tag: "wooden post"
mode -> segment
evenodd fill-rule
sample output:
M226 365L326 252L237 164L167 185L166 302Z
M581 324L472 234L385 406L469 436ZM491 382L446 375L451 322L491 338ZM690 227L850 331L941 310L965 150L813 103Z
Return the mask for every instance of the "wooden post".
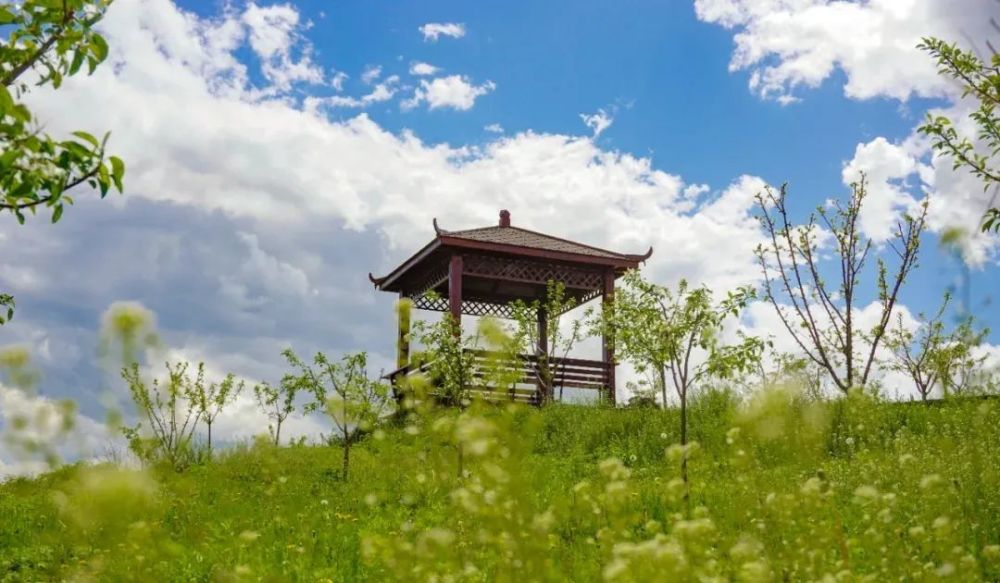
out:
M410 299L401 293L397 304L398 324L397 351L397 369L405 367L409 364L410 344L410 330L412 305Z
M449 310L452 316L457 336L461 334L462 296L462 278L464 263L461 255L455 254L450 259L448 276L449 278Z
M538 331L538 339L536 368L538 367L536 374L536 384L537 398L540 403L545 403L551 401L554 395L552 383L552 379L542 375L547 375L551 372L550 363L548 361L548 330L547 331L548 319L547 312L544 306L540 306L537 313ZM547 382L549 386L545 386Z
M614 407L616 403L616 386L614 352L613 339L608 337L608 333L602 334L602 357L607 371L606 375L607 381L607 396L609 403ZM609 309L613 305L614 299L614 288L615 274L611 269L605 272L603 280L602 299L604 309Z

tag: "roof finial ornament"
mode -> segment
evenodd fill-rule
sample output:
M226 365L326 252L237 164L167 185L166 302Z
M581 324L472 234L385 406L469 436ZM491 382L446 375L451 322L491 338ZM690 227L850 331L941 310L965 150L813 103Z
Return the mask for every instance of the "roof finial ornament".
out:
M499 222L499 226L503 228L509 227L511 226L510 217L510 213L507 209L502 209L499 214L500 218Z

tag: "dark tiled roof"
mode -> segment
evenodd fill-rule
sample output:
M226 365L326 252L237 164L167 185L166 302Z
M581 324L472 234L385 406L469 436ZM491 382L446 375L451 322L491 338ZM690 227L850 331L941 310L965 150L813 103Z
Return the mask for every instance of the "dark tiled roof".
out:
M471 240L510 245L590 256L618 259L628 258L628 256L547 235L533 231L511 226L507 227L493 226L473 229L454 231L441 231L441 235Z

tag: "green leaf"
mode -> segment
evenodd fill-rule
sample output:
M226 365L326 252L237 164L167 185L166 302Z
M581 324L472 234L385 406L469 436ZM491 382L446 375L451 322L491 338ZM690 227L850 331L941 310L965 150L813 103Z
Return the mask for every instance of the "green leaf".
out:
M68 73L72 75L76 74L79 70L81 66L84 61L85 56L84 52L77 50L74 54Z
M51 221L53 224L59 221L63 213L63 208L64 208L62 204L57 204L54 208Z
M13 99L8 91L4 86L0 85L0 113L5 113L15 105Z
M109 189L111 181L107 168L103 163L98 168L98 181L100 188L101 198L105 197Z
M0 6L0 25L4 25L12 23L17 20L17 16L6 6Z
M82 131L75 131L71 134L91 144L94 148L98 148L100 145L99 141L92 135L86 132Z
M109 161L112 168L112 178L117 189L120 193L123 192L123 186L122 181L125 170L125 164L118 156L110 156Z
M8 113L8 114L15 118L14 119L23 123L27 123L31 121L32 117L30 112L24 104L15 104Z
M104 38L98 34L94 34L92 37L90 42L91 52L98 62L102 61L107 57L108 51L108 45Z

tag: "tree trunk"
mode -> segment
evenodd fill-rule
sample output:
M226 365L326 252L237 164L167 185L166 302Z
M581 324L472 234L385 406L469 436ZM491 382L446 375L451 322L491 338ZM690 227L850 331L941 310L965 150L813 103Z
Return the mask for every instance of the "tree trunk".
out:
M680 421L681 443L683 450L682 454L681 473L684 489L683 497L689 516L690 514L690 493L688 473L687 428L687 386L680 393Z
M207 430L207 440L209 453L211 454L212 450L212 423L207 421L206 420Z
M275 446L279 446L281 444L280 443L280 442L281 421L276 422L276 428L275 432L274 441Z
M665 370L663 366L659 366L659 372L661 389L662 399L662 407L665 411L667 408L667 398L666 379Z
M343 477L344 481L347 481L349 473L350 444L349 439L345 438L344 442L343 453Z

